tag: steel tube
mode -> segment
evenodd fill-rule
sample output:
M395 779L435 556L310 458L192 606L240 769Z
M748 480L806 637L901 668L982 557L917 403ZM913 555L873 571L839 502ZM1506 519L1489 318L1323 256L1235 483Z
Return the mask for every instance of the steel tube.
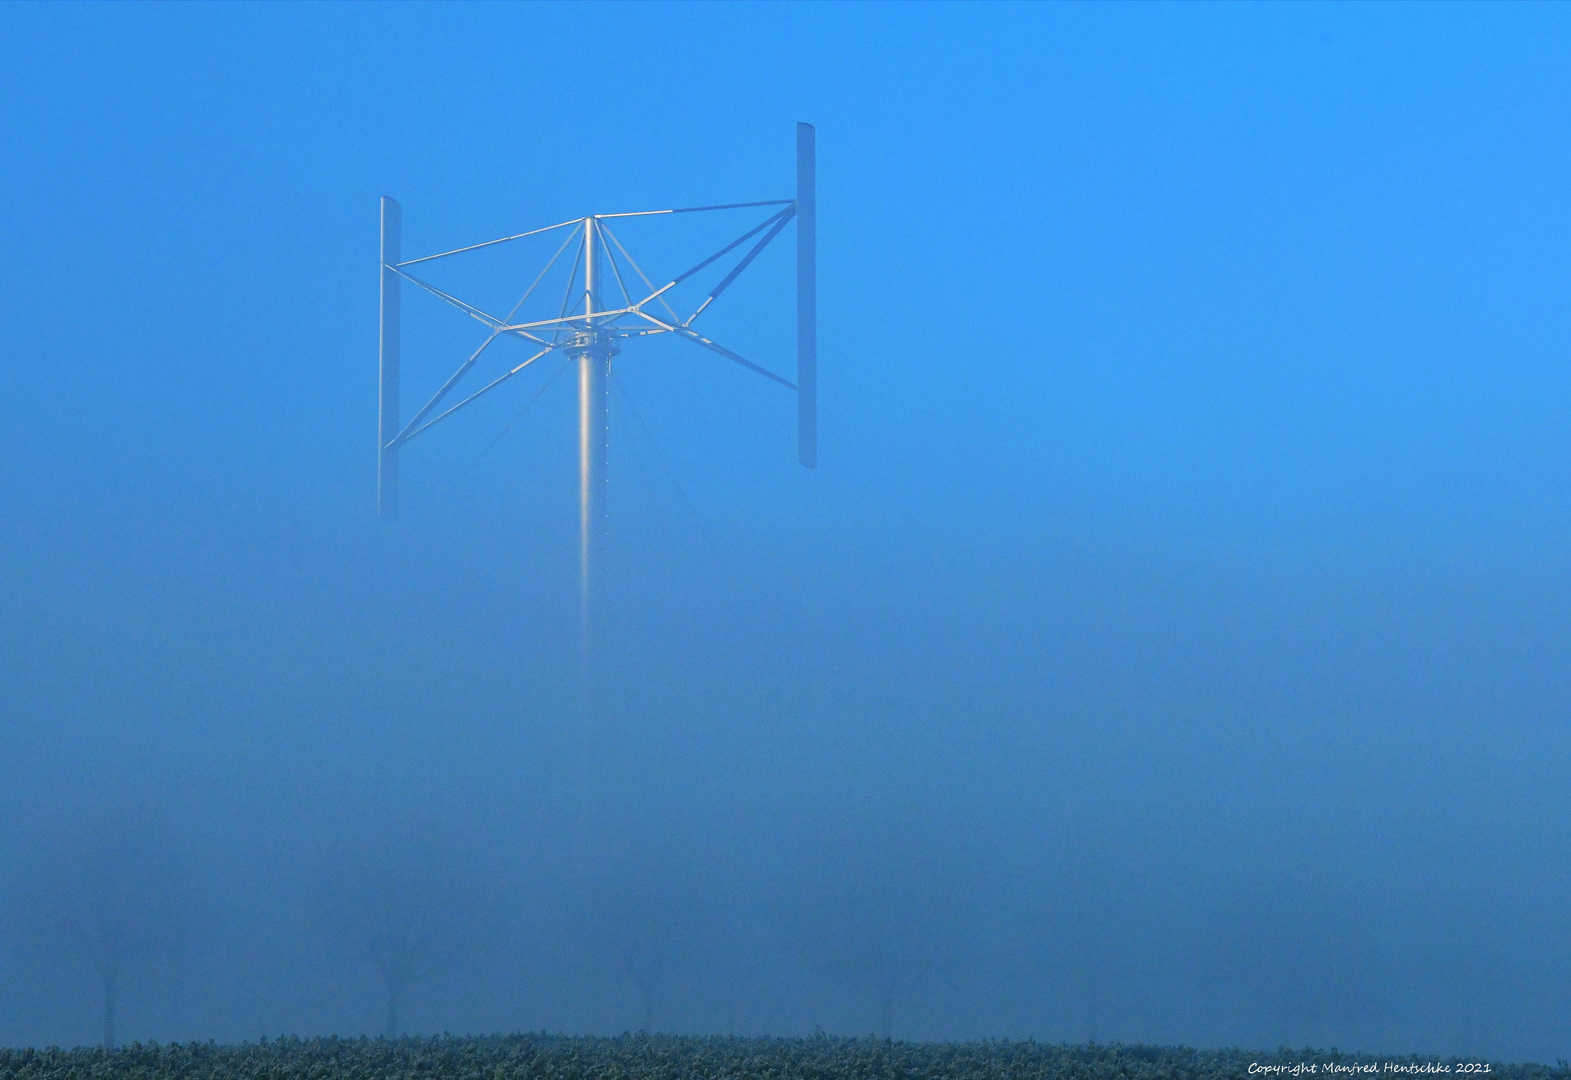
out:
M600 561L604 538L604 508L607 455L607 373L611 351L592 318L600 309L599 235L594 218L584 219L584 289L582 303L586 326L581 343L576 347L579 381L580 567L580 652L581 674L587 690L590 667L595 568Z

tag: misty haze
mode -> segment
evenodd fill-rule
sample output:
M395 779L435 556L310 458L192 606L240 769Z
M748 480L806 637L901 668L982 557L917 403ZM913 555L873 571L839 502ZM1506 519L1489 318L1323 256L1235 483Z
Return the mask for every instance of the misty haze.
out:
M0 1048L346 1039L535 1033L505 1053L733 1054L1025 1054L995 1075L1038 1075L1051 1045L1241 1048L1235 1075L1281 1046L1477 1063L1571 1058L1571 8L1474 6L541 6L7 6L0 10L0 402ZM378 514L379 449L491 337L442 410L528 359L536 344L448 301L503 315L557 256L515 318L552 349L397 450L397 513ZM581 590L580 362L606 408L589 607ZM816 183L816 468L799 406L804 174ZM545 321L629 306L745 233L727 254L591 343ZM402 261L566 222L562 230L377 275L388 197L398 202ZM401 390L391 421L377 411L387 280L399 285ZM710 213L596 220L618 212L770 202ZM975 1075L950 1058L921 1058L928 1075ZM816 167L803 170L801 121L816 127ZM866 1076L919 1073L887 1056Z

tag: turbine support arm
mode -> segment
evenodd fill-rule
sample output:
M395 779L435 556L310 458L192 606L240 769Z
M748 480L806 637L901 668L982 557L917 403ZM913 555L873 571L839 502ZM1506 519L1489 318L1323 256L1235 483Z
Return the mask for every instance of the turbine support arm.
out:
M639 315L653 323L659 328L659 332L670 332L712 351L738 364L794 391L798 389L795 384L728 349L683 325L669 325L640 310Z
M417 428L399 436L397 441L400 443L409 441L460 409L519 373L539 359L563 345L551 345L536 353L518 365Z
M504 320L499 319L406 272L395 265L383 263L386 269L420 287L460 309L492 328L515 329L503 327Z
M682 325L688 326L727 288L733 283L736 279L784 228L795 217L796 210L794 204L776 217L774 226L765 234L687 319Z
M432 397L403 428L389 446L395 447L408 439L425 418L476 363L481 355L499 335L500 330L494 330L479 347L454 373Z

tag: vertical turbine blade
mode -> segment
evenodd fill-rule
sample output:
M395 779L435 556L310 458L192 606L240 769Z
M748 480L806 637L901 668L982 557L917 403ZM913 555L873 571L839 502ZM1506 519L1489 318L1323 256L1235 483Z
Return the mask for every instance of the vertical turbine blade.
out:
M799 461L806 467L817 468L817 350L816 327L816 217L815 130L812 125L798 122L797 127L797 323L798 345L797 376Z
M398 448L392 444L400 431L399 416L401 278L393 268L400 261L401 239L401 208L397 200L384 196L381 201L380 329L379 342L379 439L377 513L379 518L391 520L398 515Z

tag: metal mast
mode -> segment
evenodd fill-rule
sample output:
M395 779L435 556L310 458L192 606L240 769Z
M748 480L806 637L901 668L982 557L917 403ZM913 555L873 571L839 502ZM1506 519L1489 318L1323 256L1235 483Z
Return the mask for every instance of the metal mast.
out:
M607 390L610 359L620 351L595 317L600 310L600 227L596 218L583 218L584 286L580 305L585 317L580 328L572 330L572 343L565 351L578 367L579 457L579 564L580 670L586 689L588 684L594 604L594 572L600 560L605 534L605 494L607 455Z

